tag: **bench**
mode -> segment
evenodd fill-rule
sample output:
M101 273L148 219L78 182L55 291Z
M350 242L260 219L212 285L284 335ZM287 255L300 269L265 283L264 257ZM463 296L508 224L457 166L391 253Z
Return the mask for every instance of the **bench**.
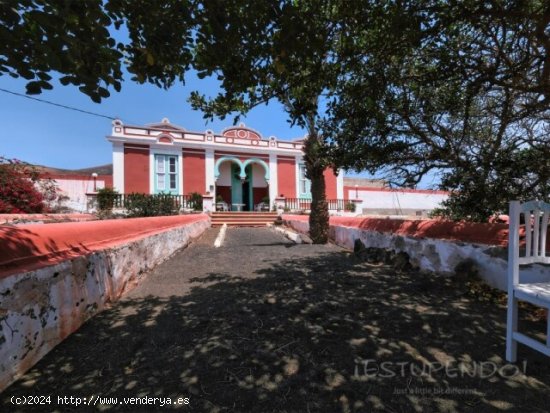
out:
M531 201L524 203L514 201L510 202L509 217L508 271L508 300L506 346L506 360L510 362L517 362L517 342L522 343L550 357L550 316L547 316L547 334L546 343L542 343L518 331L518 301L525 301L537 306L550 310L550 282L528 283L520 283L520 266L538 263L550 264L550 256L547 245L547 238L550 210L550 204L539 201ZM525 243L520 245L520 223L521 215L523 215L525 224Z

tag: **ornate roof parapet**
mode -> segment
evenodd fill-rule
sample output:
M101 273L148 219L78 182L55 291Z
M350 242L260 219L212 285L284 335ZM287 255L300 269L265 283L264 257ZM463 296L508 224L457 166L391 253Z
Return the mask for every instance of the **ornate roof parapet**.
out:
M233 138L247 139L251 139L251 140L255 139L259 140L263 139L260 133L250 128L246 127L244 123L241 123L237 126L229 127L224 129L222 132L222 136Z
M115 118L112 122L113 130L113 134L122 134L123 132L123 128L124 124L123 123L119 118Z
M147 128L165 130L181 131L182 132L186 131L186 129L178 125L172 124L167 117L165 117L160 121L162 122L153 123L145 125Z
M202 143L208 146L226 145L235 148L249 148L271 150L276 150L280 149L284 150L301 151L303 146L303 141L299 140L292 141L284 140L280 140L274 136L269 136L269 138L263 138L259 132L246 126L243 122L237 126L233 126L223 129L221 134L215 134L210 128L203 132L195 132L189 131L182 127L170 123L169 118L163 118L161 122L147 124L142 126L124 124L120 119L113 119L113 132L111 137L113 141L122 142L130 138L135 143L139 144L138 140L149 140L153 141L157 144L172 145L179 145L187 143Z

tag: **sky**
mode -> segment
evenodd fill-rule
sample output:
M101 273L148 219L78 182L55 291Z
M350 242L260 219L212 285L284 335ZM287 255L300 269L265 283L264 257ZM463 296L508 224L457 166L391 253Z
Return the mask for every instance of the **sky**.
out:
M111 120L57 107L0 91L0 119L2 123L2 135L0 139L0 154L9 158L15 158L34 164L67 169L78 169L112 163L112 146L105 138L111 131ZM194 111L187 101L190 92L196 90L213 97L219 89L215 81L208 79L199 79L191 72L186 79L186 85L179 84L167 90L148 84L140 85L128 79L123 84L121 92L111 91L111 96L98 104L82 93L74 86L64 86L54 80L52 89L34 97L112 117L118 117L126 124L142 125L159 121L166 116L172 123L183 127L188 130L201 132L211 128L216 133L233 124L233 117L207 122L200 111ZM280 139L293 139L305 136L305 131L297 126L291 127L281 105L271 101L268 106L257 107L239 121L261 133L266 138L273 135ZM26 81L0 75L0 88L24 94Z

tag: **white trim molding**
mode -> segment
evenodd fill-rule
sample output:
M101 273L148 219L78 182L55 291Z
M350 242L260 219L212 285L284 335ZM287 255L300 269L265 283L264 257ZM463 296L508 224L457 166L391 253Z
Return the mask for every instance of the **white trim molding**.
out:
M215 167L214 148L206 148L205 153L205 192L210 191L210 187L213 187L215 193ZM212 195L214 196L217 194L213 193Z
M268 184L269 186L269 196L271 204L273 204L275 200L279 196L278 181L278 172L277 155L270 152L269 157L269 173L270 179Z
M119 142L113 142L113 185L114 189L120 193L124 193L125 188L124 187L124 144Z
M343 199L345 198L344 191L344 172L341 168L338 172L338 173L336 181L337 185L337 199Z
M300 197L300 186L299 188L300 180L300 165L302 162L302 156L295 156L295 197L298 198Z
M155 194L155 155L170 155L178 157L177 173L179 182L178 187L179 194L182 195L183 193L183 172L182 174L183 166L183 154L180 147L165 147L151 146L149 152L149 176L150 194Z

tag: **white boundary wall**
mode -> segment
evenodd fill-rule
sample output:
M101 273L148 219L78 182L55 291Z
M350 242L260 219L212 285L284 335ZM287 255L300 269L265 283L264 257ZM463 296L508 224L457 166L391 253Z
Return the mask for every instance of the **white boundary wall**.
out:
M93 180L58 179L54 179L62 195L68 196L69 200L63 203L63 205L75 211L82 212L86 212L87 208L87 200L86 193L94 193L94 184ZM96 182L96 189L100 189L105 187L105 181L98 179Z
M406 252L409 256L412 263L424 271L437 273L443 275L454 275L456 266L460 263L470 259L476 264L480 277L493 287L506 291L507 287L507 249L503 247L432 238L417 238L350 227L331 225L329 236L337 245L352 250L356 239L360 239L366 248L378 248ZM532 265L521 270L521 282L550 282L550 267L541 265ZM290 220L286 218L285 223L297 231L306 234L309 230L308 221Z
M447 194L435 191L431 193L424 191L372 190L361 190L349 189L346 195L348 199L360 199L363 203L359 205L363 211L370 212L380 211L394 215L401 215L417 211L430 211L440 206L441 202L448 198Z

